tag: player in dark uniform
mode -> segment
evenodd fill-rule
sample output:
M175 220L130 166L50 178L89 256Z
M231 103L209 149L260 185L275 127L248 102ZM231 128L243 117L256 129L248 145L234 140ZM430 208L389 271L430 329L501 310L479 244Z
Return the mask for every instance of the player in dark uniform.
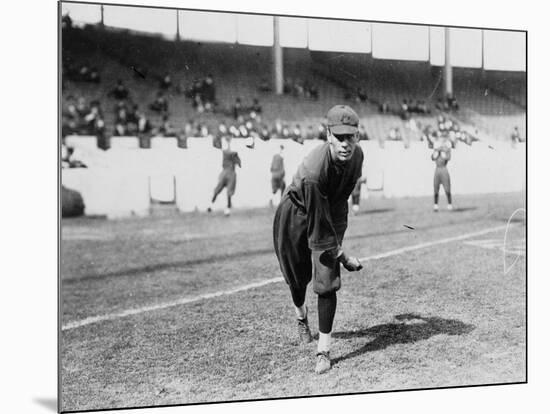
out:
M327 142L313 149L303 160L285 193L275 213L273 232L275 251L285 280L289 287L298 320L298 329L301 342L307 343L312 340L308 322L305 301L307 287L313 276L313 290L318 296L319 332L316 372L321 373L328 371L331 366L329 353L332 327L337 303L336 292L340 287L340 262L349 271L361 270L362 266L358 259L347 255L342 249L342 242L347 225L348 199L362 171L363 155L361 148L357 145L358 137L358 116L349 106L337 105L327 113Z
M360 178L356 183L351 195L352 207L352 214L356 214L359 210L360 201L361 195L361 186L366 183L366 178Z
M235 168L237 165L241 168L241 161L237 152L231 150L230 145L230 138L229 140L225 140L222 151L222 171L219 176L217 185L216 185L210 207L208 208L208 212L211 212L217 197L222 190L226 187L227 197L227 206L224 211L224 213L227 217L230 214L232 206L231 199L235 192L236 186L236 173Z
M442 184L447 198L448 203L447 207L449 211L453 209L452 202L450 176L446 165L451 158L451 149L447 143L446 139L444 137L440 137L430 158L435 162L436 166L434 176L434 206L433 208L436 213L439 209L438 203L439 197L439 189Z
M273 206L277 205L277 194L280 190L281 198L286 187L285 176L284 158L283 157L284 146L281 144L279 153L275 154L273 157L270 170L271 172L271 177L272 197L271 202Z

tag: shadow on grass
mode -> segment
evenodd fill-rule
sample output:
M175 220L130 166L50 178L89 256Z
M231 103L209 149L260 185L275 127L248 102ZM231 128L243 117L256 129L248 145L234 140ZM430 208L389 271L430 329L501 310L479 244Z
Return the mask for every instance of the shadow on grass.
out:
M345 332L337 332L333 333L333 337L343 339L348 339L360 337L373 337L375 338L358 349L334 359L333 363L337 363L344 360L356 357L365 353L384 349L391 345L411 343L424 340L438 334L455 335L462 335L470 332L476 327L457 320L438 318L440 317L424 317L414 314L402 314L394 317L399 323L391 323L379 325L357 331Z
M478 209L478 207L458 207L451 210L454 212L462 212L473 211Z
M34 398L34 400L33 400L36 404L40 405L53 412L58 412L57 399L55 398Z
M381 208L379 209L375 209L359 211L360 212L355 213L355 215L359 216L364 215L368 215L373 214L390 212L396 210L393 208Z

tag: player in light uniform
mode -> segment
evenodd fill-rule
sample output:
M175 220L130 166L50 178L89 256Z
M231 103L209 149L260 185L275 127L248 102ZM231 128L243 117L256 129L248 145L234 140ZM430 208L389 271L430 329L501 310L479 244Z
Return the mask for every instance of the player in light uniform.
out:
M445 138L441 136L438 141L430 158L435 162L436 166L434 174L434 204L433 208L436 213L439 209L438 203L439 197L439 189L442 184L447 198L448 203L447 207L449 211L453 209L452 203L451 188L450 176L447 168L447 164L451 158L451 149Z
M271 202L274 207L278 204L277 193L280 191L281 198L286 187L285 176L284 158L283 157L284 146L280 144L280 151L273 156L270 170L271 172L271 179L272 195Z
M236 186L236 174L235 167L237 166L241 167L241 161L237 152L231 150L230 145L231 139L225 139L222 144L223 147L222 152L222 171L218 178L218 182L214 190L214 192L208 212L213 211L213 206L219 193L225 188L227 193L227 206L224 211L225 216L230 215L232 204L231 199L235 192Z
M327 112L327 142L315 148L305 157L284 194L275 214L273 232L275 251L285 280L289 287L298 320L298 330L301 342L306 343L311 342L312 338L308 323L305 301L307 287L313 276L313 290L318 296L319 332L316 372L323 373L329 370L331 366L329 353L332 327L337 303L336 291L340 288L340 263L349 271L361 270L362 266L358 259L347 255L342 249L342 242L347 225L348 199L362 171L363 153L358 144L358 116L349 106L337 105Z

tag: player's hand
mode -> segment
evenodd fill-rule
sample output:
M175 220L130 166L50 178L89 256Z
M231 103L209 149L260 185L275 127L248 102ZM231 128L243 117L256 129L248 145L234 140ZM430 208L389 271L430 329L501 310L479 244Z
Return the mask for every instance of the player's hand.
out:
M362 269L363 267L361 263L358 258L351 256L349 256L344 253L342 253L339 257L339 259L342 264L345 268L347 270L351 272L352 271L358 271Z

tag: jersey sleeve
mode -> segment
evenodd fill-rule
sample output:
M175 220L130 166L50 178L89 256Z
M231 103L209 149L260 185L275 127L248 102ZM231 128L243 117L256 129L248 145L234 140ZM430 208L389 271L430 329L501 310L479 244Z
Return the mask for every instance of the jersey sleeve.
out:
M328 198L321 190L318 183L313 181L305 181L303 189L304 193L304 201L307 217L307 227L308 245L311 250L316 251L323 251L337 249L339 246L337 235L332 220Z
M238 154L239 153L234 153L234 164L239 166L240 168L241 166L241 160Z

